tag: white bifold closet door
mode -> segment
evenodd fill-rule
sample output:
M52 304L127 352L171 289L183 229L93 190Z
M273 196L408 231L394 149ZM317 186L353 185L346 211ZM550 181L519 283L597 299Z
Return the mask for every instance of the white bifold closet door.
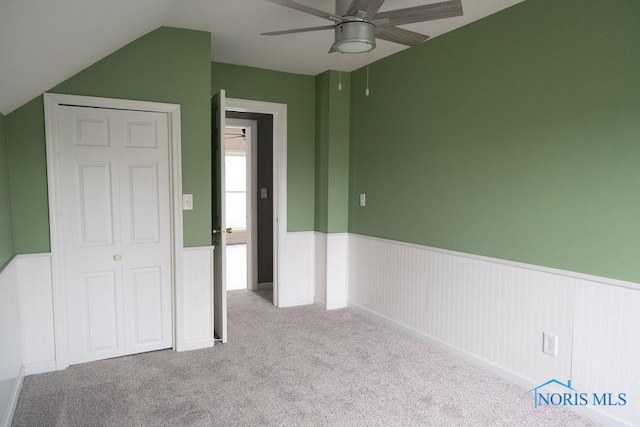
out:
M172 278L168 117L162 113L65 106L60 109L58 128L61 145L59 154L62 167L61 183L64 255L69 358L71 364L172 347Z

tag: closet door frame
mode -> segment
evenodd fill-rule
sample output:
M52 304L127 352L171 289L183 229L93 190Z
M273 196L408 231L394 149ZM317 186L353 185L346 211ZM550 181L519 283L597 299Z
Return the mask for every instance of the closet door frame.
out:
M58 108L64 105L99 108L166 113L169 126L169 154L171 218L172 307L173 349L177 351L186 351L184 333L183 272L183 226L182 195L180 105L174 104L47 93L44 96L46 143L47 175L49 206L50 238L52 265L52 280L56 369L60 370L69 367L66 306L66 294L64 258L63 230L61 194L61 164L57 154L60 142L58 136Z

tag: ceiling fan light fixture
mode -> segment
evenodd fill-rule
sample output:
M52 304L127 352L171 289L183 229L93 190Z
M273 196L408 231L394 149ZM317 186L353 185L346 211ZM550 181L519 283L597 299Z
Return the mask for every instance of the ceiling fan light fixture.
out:
M363 21L348 21L335 25L335 47L339 52L352 54L363 53L373 50L376 46L375 39L375 28L373 24Z

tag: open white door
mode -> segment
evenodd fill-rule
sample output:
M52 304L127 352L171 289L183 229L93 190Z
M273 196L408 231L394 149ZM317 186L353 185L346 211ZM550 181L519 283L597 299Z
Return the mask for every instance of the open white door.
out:
M212 149L213 173L213 189L215 193L213 204L213 237L212 242L215 247L214 254L214 330L216 334L223 343L227 343L227 307L226 284L226 234L232 230L226 228L225 213L225 107L225 91L222 90L212 97L212 135L213 145Z

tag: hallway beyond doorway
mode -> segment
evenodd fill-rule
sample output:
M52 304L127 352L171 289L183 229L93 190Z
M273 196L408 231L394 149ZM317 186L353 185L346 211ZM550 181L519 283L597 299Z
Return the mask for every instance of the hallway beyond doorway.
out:
M231 245L227 245L226 263L227 279L227 291L232 290L247 289L247 244L233 244Z

